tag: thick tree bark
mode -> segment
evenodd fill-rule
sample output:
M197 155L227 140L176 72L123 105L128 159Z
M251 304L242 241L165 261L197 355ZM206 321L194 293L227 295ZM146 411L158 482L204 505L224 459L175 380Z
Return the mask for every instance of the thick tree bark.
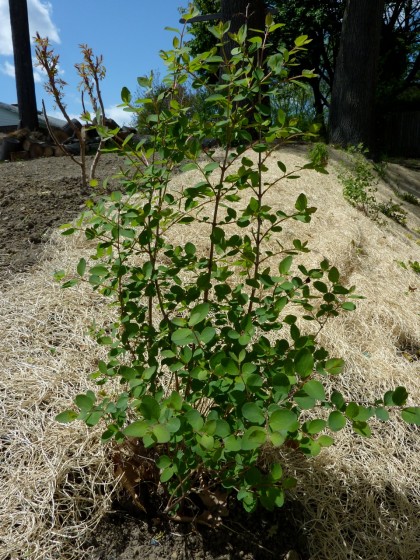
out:
M266 7L264 0L221 0L221 13L223 21L230 21L231 23L229 33L236 33L242 25L247 24L248 29L253 29L264 30L265 26ZM226 37L225 49L229 56L232 49L238 45Z
M373 142L374 101L381 29L384 0L347 0L347 4L343 19L340 47L335 72L330 110L329 129L329 139L331 143L343 146L354 145L361 143L369 147Z
M12 34L16 80L17 99L20 119L20 127L27 128L30 130L35 130L39 128L35 91L31 53L27 4L27 0L9 0L10 15L10 19Z

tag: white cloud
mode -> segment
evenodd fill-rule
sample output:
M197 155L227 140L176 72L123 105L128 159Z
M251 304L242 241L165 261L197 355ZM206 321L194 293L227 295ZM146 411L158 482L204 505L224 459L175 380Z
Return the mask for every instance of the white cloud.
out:
M133 113L124 111L122 107L118 107L116 104L105 109L105 113L107 117L113 119L119 126L130 125L133 119Z
M13 78L15 77L15 66L7 61L5 61L0 68L1 72L4 74Z
M38 32L43 37L47 36L52 41L56 43L60 43L59 31L53 22L51 17L52 13L52 7L51 3L41 0L27 0L30 35L31 39ZM11 33L9 10L9 0L0 0L0 21L3 22L0 26L0 55L9 56L13 55L13 49Z
M10 77L15 78L15 66L11 63L6 60L0 67L0 72ZM33 59L33 65L34 83L42 83L45 79L46 74L43 68L37 67L35 66L35 62Z

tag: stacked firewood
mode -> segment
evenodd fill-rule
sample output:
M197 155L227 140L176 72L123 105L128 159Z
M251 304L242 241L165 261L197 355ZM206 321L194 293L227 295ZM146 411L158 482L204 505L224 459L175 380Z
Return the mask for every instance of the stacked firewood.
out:
M3 138L3 142L0 151L0 160L18 161L38 158L43 157L48 157L65 155L62 149L53 142L49 135L41 131L30 131L26 128L22 128L8 134ZM63 142L67 140L69 135L61 129L57 129L55 132L58 138Z
M3 144L0 144L0 160L18 161L46 157L69 155L76 156L80 154L80 144L77 132L82 129L82 124L76 119L72 119L71 124L67 123L61 128L50 127L48 131L30 131L24 127L6 135L3 139ZM111 130L118 130L114 138L115 145L121 145L128 135L133 136L132 141L133 145L137 144L142 138L137 135L136 129L128 127L120 127L113 119L105 119L104 125ZM100 143L94 120L93 126L87 127L85 131L85 154L91 154L96 153Z

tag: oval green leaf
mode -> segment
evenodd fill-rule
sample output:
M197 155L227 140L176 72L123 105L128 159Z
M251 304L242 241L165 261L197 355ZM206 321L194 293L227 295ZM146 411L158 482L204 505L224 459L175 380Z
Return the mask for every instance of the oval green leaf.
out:
M269 419L269 425L272 431L276 431L293 432L298 429L299 425L296 414L290 410L286 409L281 409L273 412Z
M190 318L187 324L191 327L196 325L202 321L207 317L210 308L209 303L205 302L200 304L193 308L191 312Z
M333 431L338 431L344 428L346 424L346 420L345 416L340 412L338 411L335 411L331 412L328 418L328 427Z
M325 391L324 387L321 382L315 380L311 380L304 384L302 389L311 397L317 400L321 400L322 401L326 399Z
M155 424L157 425L153 426L152 431L153 435L155 436L158 443L166 443L170 441L170 437L171 437L170 433L168 429L165 425L159 424Z
M75 411L71 410L66 410L59 414L55 417L55 420L61 423L69 423L75 420L78 416L78 415Z
M263 428L256 426L252 426L246 430L242 438L242 450L252 450L256 449L264 444L266 440L266 432Z
M401 416L404 421L410 424L413 424L420 425L420 407L407 407L401 411Z
M193 333L190 329L186 328L182 328L175 330L171 337L172 342L176 345L179 346L184 346L193 343L195 339Z
M253 423L262 424L265 422L265 417L260 407L255 403L245 403L242 407L242 413L245 418L249 421Z
M149 427L146 421L142 420L143 421L138 421L134 422L126 427L123 431L124 435L128 436L129 437L137 437L141 438L145 436L149 429Z

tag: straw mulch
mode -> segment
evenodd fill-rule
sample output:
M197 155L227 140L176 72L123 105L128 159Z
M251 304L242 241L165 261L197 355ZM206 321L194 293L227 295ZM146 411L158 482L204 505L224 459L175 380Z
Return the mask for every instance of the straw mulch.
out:
M89 335L89 324L105 325L112 320L111 312L99 295L86 286L63 291L51 278L56 269L73 270L80 257L89 254L89 247L82 237L65 238L54 232L46 251L46 259L31 273L17 276L0 288L0 356L2 367L0 378L1 417L0 436L1 457L0 560L83 559L92 556L83 546L105 512L109 510L116 487L107 451L98 441L101 428L89 429L79 424L61 425L54 421L55 414L69 406L75 395L89 387L88 375L95 367L103 352ZM420 376L419 281L415 273L400 266L397 261L420 260L416 236L392 222L382 225L376 224L345 202L332 164L329 176L306 171L299 180L282 182L271 196L271 202L290 209L299 193L304 192L312 205L319 207L311 224L288 223L285 238L308 240L313 252L307 257L312 265L326 257L339 269L348 284L357 286L357 292L366 296L355 312L345 314L331 322L322 332L321 341L334 355L345 357L347 365L345 373L333 384L351 400L366 402L401 384L410 391L410 403L420 403ZM420 436L418 427L407 426L394 413L389 424L373 423L373 436L369 439L360 438L347 429L336 436L337 445L324 450L317 458L305 458L295 453L280 451L286 470L299 478L295 495L305 514L305 531L312 560L417 560L420 556ZM302 162L303 154L290 149L279 154L289 168ZM410 214L408 225L412 232L420 226L419 219ZM175 187L192 180L191 174L175 177ZM273 157L269 173L279 173ZM194 230L194 240L201 236Z

